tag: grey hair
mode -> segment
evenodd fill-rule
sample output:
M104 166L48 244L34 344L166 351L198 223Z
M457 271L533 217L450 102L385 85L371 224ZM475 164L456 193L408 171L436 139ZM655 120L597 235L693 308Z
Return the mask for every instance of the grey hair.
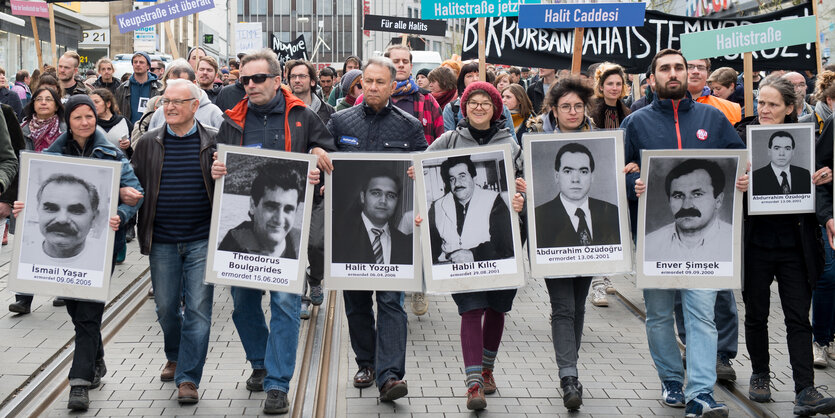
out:
M180 74L187 73L189 80L193 81L197 79L193 69L189 63L184 59L177 59L167 66L162 81L164 87L167 86L169 78L174 77L179 78Z
M387 69L390 71L391 76L390 80L394 81L396 77L396 68L391 59L385 57L381 57L373 57L368 59L363 69L364 72L370 65L377 65Z
M253 61L263 60L267 62L270 73L275 76L281 76L282 72L281 65L278 60L276 53L272 50L268 48L264 48L257 51L247 54L241 59L240 68Z
M167 87L176 87L183 86L187 87L192 98L196 99L199 102L202 97L203 92L194 83L184 79L173 79L168 82Z

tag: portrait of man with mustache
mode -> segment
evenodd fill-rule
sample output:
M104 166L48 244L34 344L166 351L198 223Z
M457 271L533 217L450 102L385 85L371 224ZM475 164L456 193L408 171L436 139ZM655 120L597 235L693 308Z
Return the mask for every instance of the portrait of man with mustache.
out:
M658 261L731 261L733 234L731 224L722 220L719 215L725 199L726 174L715 161L704 159L688 159L672 168L666 176L665 189L667 199L674 221L646 235L645 256L647 260Z
M41 244L42 253L50 260L65 265L75 260L84 259L88 235L93 228L98 217L99 201L99 193L94 186L82 179L69 174L54 174L42 183L37 193L37 208L39 229L44 239ZM45 259L39 262L47 264Z
M509 208L499 192L478 187L475 182L476 168L469 155L451 157L440 165L440 174L448 192L432 203L428 216L429 222L433 264L457 263L511 258L514 253Z

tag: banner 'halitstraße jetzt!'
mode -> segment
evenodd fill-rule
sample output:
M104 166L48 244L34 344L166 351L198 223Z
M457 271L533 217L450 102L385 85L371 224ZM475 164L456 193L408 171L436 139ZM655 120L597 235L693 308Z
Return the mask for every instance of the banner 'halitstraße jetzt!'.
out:
M607 61L621 64L628 72L643 73L648 69L654 54L665 48L680 48L679 36L687 33L811 15L811 4L807 3L768 14L737 19L692 18L647 10L643 27L621 27L587 28L584 33L583 68L593 63ZM488 62L497 64L538 67L546 64L554 68L569 68L572 60L574 29L519 29L517 16L496 18L487 18L486 31L486 58ZM755 70L799 70L814 69L816 65L815 45L811 43L753 52ZM465 26L462 59L477 59L478 32L476 19L468 19ZM743 62L742 53L711 59L711 68L727 66L742 72Z

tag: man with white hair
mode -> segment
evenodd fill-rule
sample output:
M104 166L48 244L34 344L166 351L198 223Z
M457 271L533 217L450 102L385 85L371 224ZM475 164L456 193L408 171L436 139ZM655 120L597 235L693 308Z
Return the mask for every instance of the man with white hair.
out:
M178 387L178 401L182 404L198 403L199 397L198 390L208 349L212 310L213 286L203 283L206 261L214 184L210 171L213 155L216 148L216 130L201 123L195 118L200 98L205 95L194 83L187 80L168 80L158 113L164 115L165 122L161 127L150 130L137 141L132 161L135 172L146 192L145 202L139 214L138 235L141 253L149 256L158 320L163 331L165 353L167 361L159 378L163 381L175 381Z

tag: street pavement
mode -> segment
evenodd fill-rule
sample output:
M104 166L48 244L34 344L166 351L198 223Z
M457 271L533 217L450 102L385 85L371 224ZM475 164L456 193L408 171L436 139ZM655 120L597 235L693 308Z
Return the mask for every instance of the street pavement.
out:
M459 332L460 320L451 297L431 294L428 314L418 317L411 313L408 296L409 330L406 365L409 396L393 403L379 403L376 389L354 389L350 381L356 369L343 312L338 312L341 331L338 372L330 381L336 381L336 416L361 418L384 417L529 417L684 416L684 410L663 406L659 399L661 386L648 351L643 320L617 296L609 295L610 307L600 308L588 303L578 376L584 387L584 404L579 413L569 414L562 405L558 374L551 339L548 295L542 280L529 280L515 299L513 310L508 314L495 372L498 392L487 397L487 410L477 414L467 411ZM100 387L90 392L91 409L83 414L71 414L66 408L68 389L47 409L48 416L255 416L261 413L265 393L250 393L244 386L250 370L231 318L232 303L227 287L216 287L211 341L197 405L179 406L174 383L159 382L158 376L164 362L162 335L155 317L153 299L149 299L104 348L108 372ZM72 326L64 308L52 308L50 298L36 296L33 314L21 316L10 315L4 305L0 311L0 397L5 398L72 338ZM785 329L775 285L769 320L775 402L763 405L766 416L791 417L793 387L785 340ZM130 244L127 262L117 268L113 296L147 268L147 258L140 256L135 242ZM734 364L738 377L737 390L747 394L750 365L744 343L744 331L740 325L740 352ZM641 294L630 277L612 277L617 290L642 309ZM6 246L0 254L0 302L9 303L15 298L5 287L11 247ZM723 390L717 389L716 397L731 406L731 416L757 416ZM831 368L816 371L816 384L835 386L835 372ZM740 293L736 294L741 318L744 313ZM300 342L304 341L307 321L303 321ZM267 313L267 297L261 303ZM289 397L293 400L294 379Z

